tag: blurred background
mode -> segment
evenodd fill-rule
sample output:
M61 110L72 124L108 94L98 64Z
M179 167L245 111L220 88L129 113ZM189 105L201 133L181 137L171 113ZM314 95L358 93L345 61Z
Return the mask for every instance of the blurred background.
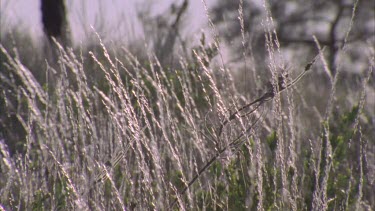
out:
M156 209L162 209L176 190L185 185L193 173L222 148L213 144L229 144L235 133L244 135L249 132L244 125L255 121L252 112L243 115L246 121L233 124L217 142L210 140L218 125L223 124L231 112L256 99L267 91L268 84L277 84L280 79L292 81L320 53L310 71L282 97L266 105L255 131L244 138L245 147L237 158L254 166L243 172L233 155L233 168L223 183L227 189L235 175L238 191L215 189L214 194L202 192L208 196L214 195L224 202L228 197L239 202L232 210L257 206L257 194L265 193L265 208L273 210L277 200L283 211L284 196L276 192L288 189L292 193L290 198L295 210L311 210L323 197L330 211L338 207L349 210L360 203L367 209L375 204L373 188L375 179L375 84L374 78L375 54L375 1L371 0L183 0L176 1L127 0L0 0L0 151L12 164L11 157L17 153L26 154L33 159L34 147L37 159L43 151L46 160L52 162L50 150L39 146L47 144L58 155L62 153L59 163L71 163L77 171L73 174L77 184L87 188L92 179L87 177L84 184L80 182L82 171L94 176L91 166L99 166L96 160L104 164L125 140L130 142L129 135L144 135L134 143L145 141L130 150L136 158L149 165L139 171L138 163L125 159L119 175L132 179L132 183L150 189L150 198L160 189L133 172L149 172L157 178L161 175L154 171L153 164L169 174L158 183L166 192L160 196L163 200L145 198L142 191L137 195L123 191L123 197L147 211L155 201ZM116 126L112 121L119 117L130 118L121 106L127 103L123 98L116 99L119 89L133 96L128 106L140 112L127 122L140 130L122 132L122 122ZM143 144L161 154L161 165L153 163L143 155ZM259 185L264 180L275 181L276 186L256 189L254 184L247 184L255 176ZM102 99L113 99L119 113L105 112ZM82 133L67 133L74 128L81 128L82 114L89 116L91 127L83 127ZM39 183L39 176L56 170L44 168L45 160L40 159L38 171L34 180ZM0 187L6 183L9 193L27 186L19 182L19 189L13 188L7 177L2 177ZM264 152L258 164L249 161L246 152L256 153ZM143 108L152 115L156 127L142 126L152 117L141 113ZM226 177L213 172L206 182L217 181ZM63 103L75 116L66 120L59 117L67 114ZM207 126L203 119L209 112L215 117ZM201 198L198 194L194 205L187 205L187 209L199 207ZM116 71L116 83L109 80L109 70ZM50 112L55 112L56 117L49 120L52 124L44 124ZM76 154L82 155L82 164L76 165ZM57 143L69 145L63 153ZM113 137L113 144L108 147L108 137ZM5 175L15 174L10 166ZM274 168L284 169L286 173L279 174ZM45 101L51 102L52 110L45 106ZM295 187L301 188L297 196L293 192ZM292 179L286 183L279 181L286 180L286 174ZM80 105L68 104L79 99ZM97 124L99 130L88 130ZM180 149L181 155L176 156L175 149ZM173 119L165 109L171 109ZM182 166L172 166L178 161ZM315 185L321 183L322 191ZM128 172L128 165L135 169ZM81 90L79 98L75 90ZM112 130L120 134L109 134Z
M101 36L110 39L120 40L124 42L128 42L133 39L144 39L144 31L142 25L141 18L146 16L153 17L171 13L170 9L177 6L183 2L167 0L161 1L135 0L128 0L124 1L118 0L103 1L99 0L84 0L80 1L66 0L66 15L70 25L72 38L75 44L79 44L83 41L87 40L94 30L100 33ZM1 31L4 33L12 28L18 28L29 34L33 39L40 40L43 35L43 31L41 7L41 0L2 0L0 9L1 17ZM189 1L189 7L184 18L189 19L184 21L185 23L184 31L190 35L197 32L206 25L205 13L201 1ZM209 6L213 1L211 0L206 2Z

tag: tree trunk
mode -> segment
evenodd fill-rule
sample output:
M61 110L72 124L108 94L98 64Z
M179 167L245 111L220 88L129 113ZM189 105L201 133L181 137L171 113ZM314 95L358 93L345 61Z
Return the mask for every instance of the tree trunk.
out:
M64 2L64 0L41 0L41 5L42 21L45 35L46 35L50 43L52 41L52 37L53 37L60 43L64 45L70 44L68 42L69 38L68 34L68 24L66 14L66 10Z

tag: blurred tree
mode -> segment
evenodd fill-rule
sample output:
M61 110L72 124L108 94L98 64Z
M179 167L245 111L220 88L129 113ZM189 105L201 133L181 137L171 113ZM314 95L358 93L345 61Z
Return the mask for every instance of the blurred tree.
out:
M68 22L67 21L65 3L64 5L64 0L41 0L41 4L42 22L44 28L44 32L50 42L51 42L51 38L53 37L59 42L65 45L69 44Z
M177 6L174 4L171 5L169 11L155 16L149 15L151 14L150 9L152 8L146 8L139 12L138 16L142 23L147 38L151 43L156 54L162 65L166 65L171 66L173 59L174 48L178 39L184 46L184 43L181 37L180 30L183 24L183 17L187 10L189 4L189 0L184 0L181 4Z
M312 1L294 0L281 1L275 0L270 0L266 3L270 11L274 22L274 26L280 43L289 50L295 51L298 49L308 49L308 53L315 53L316 45L312 36L315 35L320 43L328 47L328 66L331 72L331 75L335 75L338 51L345 44L356 44L355 48L350 49L349 60L354 60L365 52L359 51L360 47L370 43L374 44L375 22L375 12L375 1L337 0L316 0ZM254 57L257 63L263 61L266 55L265 48L264 24L266 24L263 18L267 15L264 6L265 2L257 0L250 0L244 1L242 6L244 23L243 30L245 35L243 40L241 33L241 25L238 19L239 15L239 1L231 1L219 0L212 10L213 18L212 22L219 26L220 35L232 46L235 52L242 48L242 41L244 41L246 46L256 50ZM235 60L239 60L243 56L235 53ZM351 17L355 10L355 17ZM308 58L308 54L304 57Z

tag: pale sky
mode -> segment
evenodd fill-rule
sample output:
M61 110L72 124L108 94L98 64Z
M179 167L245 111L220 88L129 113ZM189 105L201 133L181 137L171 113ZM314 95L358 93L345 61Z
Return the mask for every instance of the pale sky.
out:
M119 37L136 37L143 36L142 29L137 20L137 9L150 5L153 13L160 13L168 10L172 2L181 5L182 0L110 0L66 0L66 4L68 12L68 16L74 42L77 43L85 39L85 32L92 33L91 25L99 32L103 31L107 33L105 36L115 36L115 39ZM15 25L28 33L32 34L35 39L39 39L42 35L41 17L40 10L40 0L0 0L0 16L1 30L6 29L10 25ZM188 16L189 21L185 21L185 32L189 34L199 34L200 29L207 26L207 20L203 4L201 0L189 0ZM208 0L208 6L215 0Z

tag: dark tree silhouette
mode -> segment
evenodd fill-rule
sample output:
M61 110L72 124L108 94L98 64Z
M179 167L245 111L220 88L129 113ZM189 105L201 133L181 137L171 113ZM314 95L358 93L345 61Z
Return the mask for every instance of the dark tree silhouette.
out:
M42 21L44 29L44 32L50 41L53 36L57 41L58 41L62 43L63 44L67 44L68 38L67 28L68 28L67 20L66 15L66 10L64 2L64 0L41 0L41 5Z

